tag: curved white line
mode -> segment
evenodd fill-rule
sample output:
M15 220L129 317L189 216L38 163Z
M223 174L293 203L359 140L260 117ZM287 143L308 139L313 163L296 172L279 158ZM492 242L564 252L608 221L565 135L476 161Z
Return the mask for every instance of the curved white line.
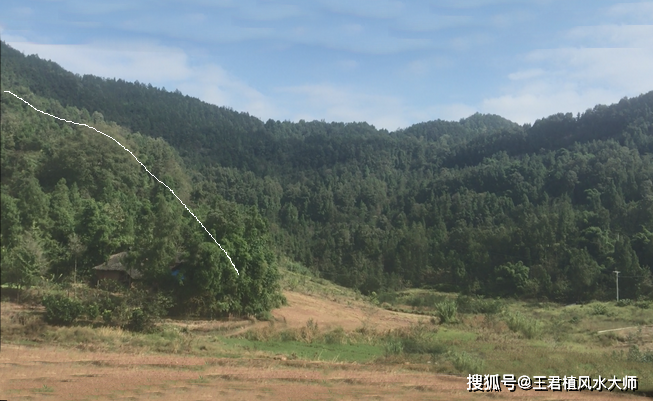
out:
M40 110L31 105L30 103L9 91L5 90L4 92L9 93L25 103L35 110L41 113L62 121L92 129L101 134L111 139L132 155L137 162L155 179L169 190L179 201L185 208L197 221L226 255L235 271L239 276L239 272L236 268L232 260L228 254L220 244L215 239L202 223L174 192L173 190L149 171L145 165L142 164L132 152L114 138L86 124L70 121L53 115Z

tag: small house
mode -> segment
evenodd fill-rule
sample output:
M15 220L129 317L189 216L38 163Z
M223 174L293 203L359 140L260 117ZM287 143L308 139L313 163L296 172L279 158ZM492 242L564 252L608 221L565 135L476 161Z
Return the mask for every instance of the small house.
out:
M121 252L110 256L108 261L100 265L94 267L95 273L98 280L107 279L118 281L127 285L133 281L142 278L142 273L135 268L127 269L122 263L128 252ZM176 261L169 266L172 277L173 276L183 280L183 274L179 273L179 268L184 261L180 260L178 256Z
M108 261L100 265L94 267L95 273L98 280L107 279L113 280L128 284L133 280L137 280L143 276L137 269L127 269L122 262L127 255L127 252L121 252L110 256Z

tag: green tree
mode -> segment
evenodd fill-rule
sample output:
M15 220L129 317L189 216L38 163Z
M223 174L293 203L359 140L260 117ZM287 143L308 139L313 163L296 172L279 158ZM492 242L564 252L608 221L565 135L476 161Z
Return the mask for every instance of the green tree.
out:
M495 283L498 293L504 295L523 295L528 288L530 269L521 262L523 261L519 261L516 263L510 263L503 264L495 268L494 273L495 279Z
M19 238L15 247L8 249L3 257L2 265L2 279L3 283L15 284L19 287L28 287L36 283L39 277L46 273L49 263L39 237L37 229L32 229L27 231Z

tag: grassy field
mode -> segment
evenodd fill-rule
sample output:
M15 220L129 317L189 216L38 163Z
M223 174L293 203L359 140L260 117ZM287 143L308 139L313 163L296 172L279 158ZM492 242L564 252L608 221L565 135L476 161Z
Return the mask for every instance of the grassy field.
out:
M161 355L165 357L234 360L256 369L260 360L283 365L301 363L308 372L320 369L357 372L361 369L372 372L370 378L358 383L373 394L378 391L370 381L373 376L390 380L390 373L398 369L405 374L425 375L433 380L444 374L460 377L459 390L451 397L465 400L467 374L513 374L517 377L524 375L613 377L638 376L640 393L653 393L653 305L649 302L595 302L583 305L567 305L509 300L489 300L424 290L413 290L363 297L359 293L311 276L298 267L283 271L283 286L289 305L273 311L271 321L240 320L212 321L167 319L159 323L156 331L149 334L135 333L96 322L82 322L72 327L53 327L42 321L43 308L34 303L44 291L35 289L24 293L20 304L3 291L1 333L3 346L26 346L31 349L55 346L73 351L97 355ZM53 396L56 385L46 380L38 389L29 390L34 394ZM329 386L332 381L310 380L311 385ZM4 382L2 386L14 386L15 394L23 394L14 382ZM206 364L190 369L202 372ZM192 380L200 381L209 379L201 375Z

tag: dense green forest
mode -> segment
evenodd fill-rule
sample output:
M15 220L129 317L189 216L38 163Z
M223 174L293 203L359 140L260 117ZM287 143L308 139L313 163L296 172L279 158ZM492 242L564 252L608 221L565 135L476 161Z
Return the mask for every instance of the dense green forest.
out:
M98 112L93 114L27 93L25 99L37 108L69 120L88 124L113 137L135 153L151 172L172 187L180 198L194 206L193 210L216 239L226 248L241 274L237 275L225 255L171 193L156 181L126 152L111 140L87 128L63 123L37 112L11 95L2 95L1 196L2 229L0 238L2 254L2 282L28 286L45 275L60 280L74 279L94 282L92 267L104 263L113 253L130 250L128 262L139 269L146 281L173 295L173 303L186 313L214 316L229 315L261 315L280 304L278 276L266 222L255 209L226 201L216 193L203 190L195 193L192 181L175 150L163 141L132 133L114 123L106 123ZM182 259L178 277L171 276L169 266Z
M369 293L415 286L426 286L491 296L539 297L563 302L614 298L614 270L620 270L620 298L653 297L653 91L609 106L597 106L580 115L557 114L522 127L498 116L476 114L459 122L429 121L390 133L365 123L262 121L254 117L145 84L71 74L52 62L24 55L2 43L2 89L14 92L47 112L91 125L122 138L148 168L180 194L231 255L243 274L239 278L224 268L210 270L207 266L227 266L219 249L165 189L154 182L126 152L106 138L38 114L8 94L2 94L2 237L3 267L32 254L43 269L68 274L75 257L85 269L104 260L110 254L131 247L137 259L146 260L153 279L162 279L160 268L183 252L187 261L188 281L216 284L201 291L221 295L219 310L234 310L227 305L253 305L249 298L263 294L264 282L274 283L274 257L286 256L305 265L324 278ZM262 310L275 302L272 290L257 307ZM77 242L83 243L85 251L75 251ZM223 272L207 281L207 274Z

